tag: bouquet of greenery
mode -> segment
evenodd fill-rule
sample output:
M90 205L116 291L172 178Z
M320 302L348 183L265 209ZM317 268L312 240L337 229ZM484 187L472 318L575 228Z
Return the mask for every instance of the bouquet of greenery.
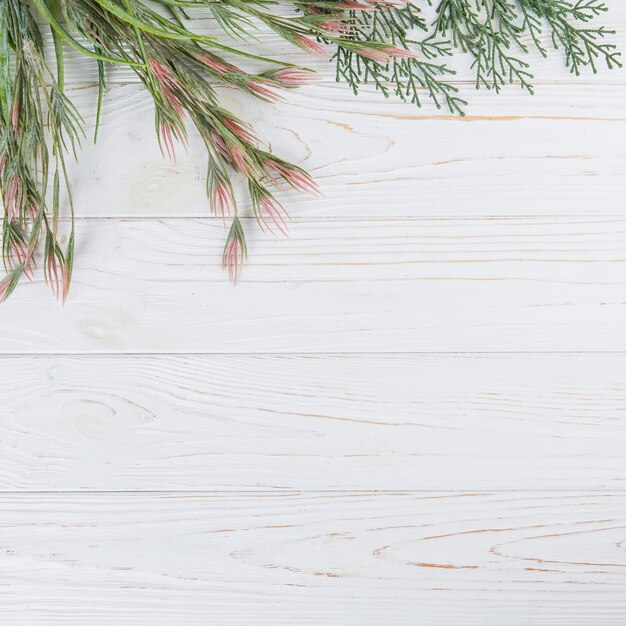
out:
M532 47L545 57L552 48L560 52L570 72L595 71L600 61L610 68L620 66L619 53L606 38L611 32L591 22L608 9L602 0L439 0L435 1L371 0L34 0L0 0L0 189L4 207L2 255L7 275L0 283L0 299L6 299L23 276L32 277L38 256L42 256L44 276L56 295L65 301L71 281L74 243L72 194L67 209L73 227L65 246L59 237L60 186L69 188L67 154L76 156L83 133L83 120L64 92L64 55L69 47L94 60L99 79L98 118L109 64L124 64L132 69L153 99L157 137L164 154L174 159L175 143L185 143L190 121L207 147L207 192L211 210L229 222L222 262L236 282L247 254L244 229L238 215L232 180L234 172L245 180L250 204L260 226L284 233L286 212L273 193L285 185L301 192L317 193L316 185L305 170L262 148L249 125L222 106L215 87L225 85L270 102L280 98L280 91L307 84L313 72L242 49L257 28L271 29L287 43L335 62L337 80L345 82L357 93L361 85L371 83L386 96L391 93L420 107L424 93L438 106L460 115L466 105L449 79L454 72L445 63L456 52L470 55L477 86L499 91L506 83L517 83L532 93L532 75L526 57ZM195 33L191 13L200 10L213 18L216 33L208 36ZM44 29L48 29L54 43L55 59L45 58ZM267 66L262 73L245 70L251 59Z

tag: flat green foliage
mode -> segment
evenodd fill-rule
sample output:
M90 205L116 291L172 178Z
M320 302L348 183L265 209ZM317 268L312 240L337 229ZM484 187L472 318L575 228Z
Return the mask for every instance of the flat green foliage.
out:
M418 51L417 58L393 57L385 64L364 57L340 44L335 54L338 80L346 81L356 94L361 85L371 83L386 96L394 94L419 106L425 93L438 108L445 106L453 113L461 113L467 103L458 96L457 88L450 82L455 73L446 63L454 53L464 53L471 56L476 86L499 91L507 84L516 84L533 94L533 74L527 59L533 48L546 58L550 50L562 55L566 67L577 76L586 68L596 73L600 62L610 68L621 67L620 54L608 36L614 33L591 22L608 10L606 3L599 0L439 0L436 4L434 21L428 22L425 13L432 14L431 2L412 2L402 6L385 6L374 12L353 12L352 17L357 38L369 42L391 42L399 48Z

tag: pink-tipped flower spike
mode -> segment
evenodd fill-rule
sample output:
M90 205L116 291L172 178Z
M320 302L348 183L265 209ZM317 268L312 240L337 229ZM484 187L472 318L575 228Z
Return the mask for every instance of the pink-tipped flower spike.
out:
M4 302L8 296L8 294L12 280L12 276L11 274L4 277L0 282L0 302Z
M229 137L227 133L222 134L214 129L211 130L208 137L211 144L219 155L230 165L241 172L247 179L254 174L255 167L246 149L248 145L254 138L250 132L241 124L232 118L224 117L221 122L235 138Z
M317 78L316 73L296 67L289 67L278 70L272 73L272 79L285 88L293 88L314 82Z
M230 216L232 207L234 206L234 201L230 187L221 180L217 180L212 186L210 197L210 202L211 208L214 214L220 214L223 220L225 221L226 216Z
M224 116L220 120L236 138L242 142L253 143L255 139L250 130L244 126L242 122L230 117Z
M279 178L283 180L293 188L299 191L309 193L321 197L322 195L317 185L307 172L293 165L272 160L268 160L265 164L265 171L269 178L277 185Z
M233 284L237 283L242 270L245 259L247 255L247 249L245 241L245 237L239 217L235 216L227 237L222 259L222 267L228 271L230 279Z
M287 226L283 215L287 215L283 206L276 200L272 196L269 192L259 185L251 185L251 197L255 214L261 227L267 227L269 231L273 233L272 223L284 236L287 236Z
M61 298L62 304L65 304L69 292L71 271L71 264L66 260L64 263L61 278Z
M16 173L12 175L6 186L5 196L4 199L7 216L8 220L18 219L20 212L20 208L22 203L23 193L23 184L20 175Z
M170 126L166 122L162 122L160 126L160 136L162 145L165 147L165 151L172 162L175 162L176 158L175 153Z
M248 178L253 175L256 168L247 152L240 146L247 142L240 140L237 144L235 141L228 139L221 135L215 130L211 130L209 136L211 143L216 150L225 160Z
M272 228L268 221L268 218L284 236L288 236L286 223L283 214L285 210L282 205L273 198L269 196L265 196L259 201L260 214L260 218L265 226L272 232Z
M61 292L60 286L61 282L61 273L62 269L58 267L58 261L55 250L53 248L48 255L47 260L47 270L46 279L51 288L53 293L58 300Z
M251 92L258 97L268 102L280 102L285 99L278 93L274 91L271 87L276 85L261 77L252 76L246 83Z
M228 271L230 279L233 284L237 284L241 270L243 269L243 254L240 243L237 239L232 239L227 244L224 251L222 263L223 267Z
M316 41L301 35L295 36L295 43L302 48L308 52L314 55L319 56L327 56L328 53L325 47L320 43Z
M244 73L239 68L213 55L203 52L197 56L198 61L215 73L222 75L232 73Z
M230 154L226 145L224 138L215 130L211 130L209 134L211 144L212 144L219 154L227 160L230 160Z
M230 147L230 155L232 162L236 169L248 178L253 175L254 169L247 154L235 144Z
M388 47L382 49L382 52L388 55L393 57L410 58L416 58L419 56L414 52L409 50L398 48Z
M214 215L221 215L223 221L225 226L226 216L230 217L232 208L236 214L234 195L229 177L218 155L214 155L214 150L210 150L208 163L206 184L211 210Z
M62 286L62 304L65 305L68 295L72 278L74 251L74 229L72 228L64 256L62 257L63 269L61 280Z
M23 261L22 262L24 275L26 276L28 280L32 282L34 280L33 267L33 258L31 250L26 249L24 253Z
M364 47L359 49L355 51L361 56L382 64L388 63L390 57L389 53L379 49L371 48Z
M9 274L3 278L0 282L0 303L4 302L9 296L12 292L17 284L21 271L18 269Z
M174 139L175 139L186 148L186 138L181 130L175 125L165 120L161 120L159 127L159 141L163 153L167 155L170 160L174 163L176 162L176 157L174 145Z
M338 20L329 20L319 24L319 27L330 35L333 36L347 36L353 33L354 29L354 25Z
M184 115L184 110L174 92L182 88L177 78L173 73L157 60L151 57L149 61L150 70L158 83L164 98L167 102L181 119Z
M9 269L13 270L21 266L24 274L31 282L33 280L32 263L32 254L30 248L25 245L22 241L15 241L11 243L8 258L8 263Z

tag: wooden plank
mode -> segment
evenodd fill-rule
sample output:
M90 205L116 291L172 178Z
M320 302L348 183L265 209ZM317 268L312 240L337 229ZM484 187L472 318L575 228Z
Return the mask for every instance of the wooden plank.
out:
M4 620L14 626L132 624L138 626L220 626L281 624L340 625L416 624L505 626L522 624L624 624L626 615L624 535L626 526L626 495L606 493L515 493L481 494L432 492L428 494L369 494L355 493L267 495L89 494L5 495L1 497L3 558L0 562L0 585Z
M624 354L505 355L184 356L90 357L0 357L0 377L4 386L1 428L0 490L65 490L400 489L477 490L500 489L623 489L626 478L624 407L626 358Z
M79 225L74 289L65 309L54 301L43 284L23 285L1 310L0 351L4 353L114 352L273 353L323 352L622 351L626 348L624 287L625 283L626 222L614 219L518 218L461 220L294 220L289 240L260 235L255 223L249 224L251 258L241 283L233 289L219 263L225 230L219 220L83 220Z
M624 214L626 146L626 84L589 86L571 85L548 86L535 98L511 91L499 96L478 92L471 116L462 119L381 99L376 93L357 98L335 86L320 85L288 94L287 102L273 106L228 91L224 95L227 106L252 123L260 138L279 154L308 169L320 185L324 198L306 197L292 192L279 195L293 216L379 217L547 215L562 214ZM152 105L138 86L130 85L113 88L106 99L98 145L85 141L78 163L69 166L78 216L208 216L209 210L205 187L206 159L203 143L193 134L187 151L180 147L176 164L162 159L155 136ZM95 115L95 87L71 92L91 128ZM240 203L245 209L250 203L242 194Z

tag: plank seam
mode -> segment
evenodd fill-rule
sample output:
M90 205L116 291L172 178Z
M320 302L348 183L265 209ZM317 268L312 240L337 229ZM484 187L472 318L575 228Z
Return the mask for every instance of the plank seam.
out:
M578 494L582 495L611 494L626 495L626 489L487 489L377 489L345 489L332 489L266 490L179 490L34 490L0 490L0 496L25 495L74 495L82 497L86 495L139 495L166 496L172 494L194 496L214 496L233 495L254 496L319 495L355 494L364 495L408 495L431 494L451 494L481 496L487 496L497 494Z
M224 356L247 357L328 357L351 356L366 357L402 356L473 356L477 355L492 356L524 356L557 355L579 356L586 355L626 355L626 350L605 351L601 350L579 350L577 351L437 351L408 351L356 352L352 351L334 352L229 352L0 352L0 359L5 358L33 357L42 358L63 357L61 356L72 357L116 358L123 357L182 357L191 356L212 357Z

